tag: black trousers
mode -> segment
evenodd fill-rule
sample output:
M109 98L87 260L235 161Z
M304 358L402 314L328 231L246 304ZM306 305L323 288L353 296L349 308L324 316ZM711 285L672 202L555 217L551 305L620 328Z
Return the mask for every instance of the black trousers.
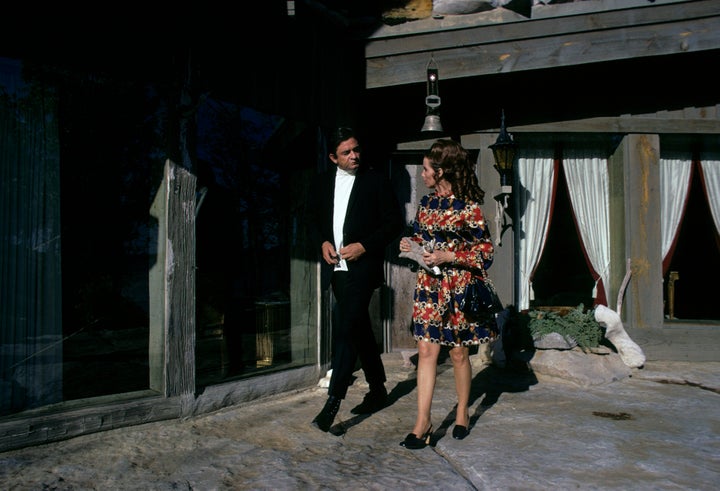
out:
M367 382L372 387L384 384L386 380L385 371L370 320L369 307L374 288L361 277L342 271L333 272L332 286L338 309L337 315L333 324L332 341L332 373L328 391L328 395L344 399L351 381L358 356Z

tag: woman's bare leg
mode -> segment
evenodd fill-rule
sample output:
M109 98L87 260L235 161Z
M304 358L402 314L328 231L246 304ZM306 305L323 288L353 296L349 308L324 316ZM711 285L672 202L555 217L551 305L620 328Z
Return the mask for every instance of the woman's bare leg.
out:
M469 402L471 385L472 371L469 356L469 347L455 347L450 350L450 354L453 365L455 382L458 401L456 415L456 424L467 428L469 425Z
M417 390L418 393L417 406L418 411L415 425L412 432L419 438L427 431L431 423L431 409L437 371L437 362L440 350L440 345L430 342L422 341L418 341L418 349Z

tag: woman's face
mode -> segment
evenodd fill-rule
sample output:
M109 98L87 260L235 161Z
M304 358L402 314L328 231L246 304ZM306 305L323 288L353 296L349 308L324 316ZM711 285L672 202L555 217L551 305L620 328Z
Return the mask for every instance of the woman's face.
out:
M422 165L423 169L421 175L425 185L430 189L434 189L437 184L436 175L435 171L432 166L429 159L424 156Z

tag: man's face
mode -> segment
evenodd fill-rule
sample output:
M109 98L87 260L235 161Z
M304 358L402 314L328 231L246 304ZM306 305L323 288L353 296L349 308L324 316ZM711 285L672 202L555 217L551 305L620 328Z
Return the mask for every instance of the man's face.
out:
M351 138L342 142L341 142L334 154L330 153L330 159L340 168L349 173L353 173L360 167L360 152L361 150L358 142L355 138Z

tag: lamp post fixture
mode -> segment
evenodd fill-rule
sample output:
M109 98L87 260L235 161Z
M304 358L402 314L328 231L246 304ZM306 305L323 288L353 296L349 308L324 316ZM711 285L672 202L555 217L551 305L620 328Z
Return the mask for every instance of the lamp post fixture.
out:
M502 111L500 132L495 143L489 146L493 152L495 163L494 167L500 175L501 183L501 192L509 194L512 192L512 182L513 166L517 145L512 139L511 135L506 131L505 121L504 108Z
M512 139L511 135L507 132L505 124L504 108L502 111L500 132L495 143L489 146L493 153L495 163L494 168L499 172L501 186L500 193L494 196L496 203L496 225L498 232L498 245L502 244L501 238L503 229L508 227L501 228L501 221L504 222L504 216L505 212L509 206L509 198L512 193L513 171L513 166L517 145Z

